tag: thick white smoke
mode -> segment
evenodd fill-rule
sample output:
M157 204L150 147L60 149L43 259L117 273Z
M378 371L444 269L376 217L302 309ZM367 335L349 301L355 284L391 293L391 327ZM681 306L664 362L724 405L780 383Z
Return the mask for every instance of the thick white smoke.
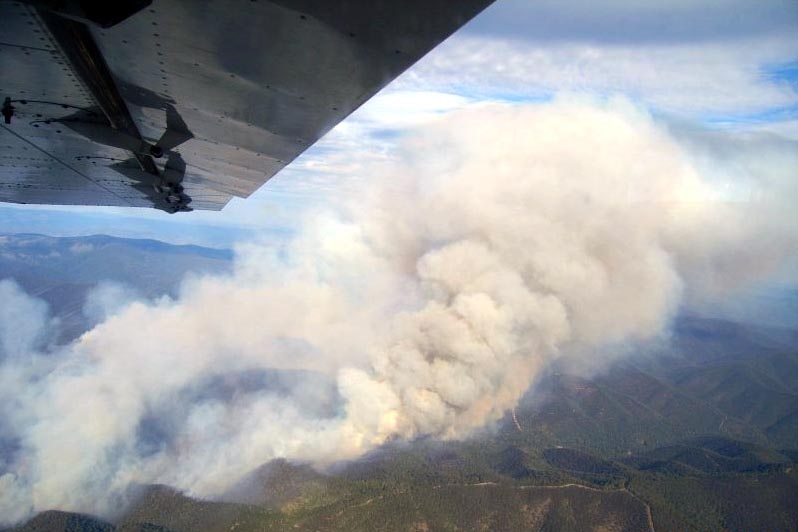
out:
M785 199L735 204L717 194L722 184L740 179L702 161L697 147L687 150L649 116L621 100L602 104L568 101L532 106L483 106L459 112L409 135L395 163L370 169L371 183L352 202L309 217L302 233L285 246L251 245L238 251L234 274L186 281L177 300L137 302L112 310L106 320L65 349L43 349L45 313L9 283L0 284L3 299L0 436L10 443L0 481L0 514L9 522L48 507L107 513L132 484L160 482L206 497L221 493L245 473L276 456L310 461L320 465L356 456L390 439L425 435L459 439L501 417L534 382L542 367L559 357L599 357L597 348L660 334L695 280L721 285L740 282L773 266L795 238L796 224ZM778 181L795 168L795 159L780 150L774 166L761 161L745 177ZM244 384L274 368L279 382L261 386Z

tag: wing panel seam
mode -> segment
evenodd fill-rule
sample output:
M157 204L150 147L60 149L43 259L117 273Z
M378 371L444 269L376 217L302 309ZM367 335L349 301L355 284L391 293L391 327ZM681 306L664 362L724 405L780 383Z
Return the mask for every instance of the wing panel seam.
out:
M131 206L135 206L132 203L112 191L108 188L90 178L90 177L74 168L59 158L45 150L30 140L12 130L4 125L0 124L0 126L6 131L34 148L62 165L73 172L99 188L118 198L122 201Z

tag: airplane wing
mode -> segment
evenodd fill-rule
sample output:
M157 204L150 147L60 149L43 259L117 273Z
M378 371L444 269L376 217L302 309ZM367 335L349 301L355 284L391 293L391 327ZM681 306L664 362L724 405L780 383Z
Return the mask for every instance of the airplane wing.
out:
M117 0L109 3L90 0L0 0L0 101L4 120L0 125L0 201L19 203L153 207L169 212L221 208L234 196L248 196L398 75L494 0Z

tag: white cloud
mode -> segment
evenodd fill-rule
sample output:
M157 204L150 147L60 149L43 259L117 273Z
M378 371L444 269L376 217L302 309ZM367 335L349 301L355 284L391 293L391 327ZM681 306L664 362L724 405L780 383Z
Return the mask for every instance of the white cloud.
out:
M455 91L490 98L495 95L531 98L569 91L599 94L621 94L663 111L696 117L708 114L741 114L762 112L773 108L798 105L798 95L788 83L777 83L767 77L762 69L793 60L798 52L798 36L759 36L732 40L677 43L601 43L558 41L546 42L490 36L473 36L464 34L452 38L426 57L398 81L399 87Z
M437 90L490 99L497 97L536 98L569 91L606 95L621 94L662 111L700 118L707 114L745 114L798 105L795 80L773 79L768 70L796 60L798 53L798 4L790 0L693 2L688 0L663 2L560 0L499 0L468 25L429 54L394 83L395 87L417 90Z
M344 198L363 182L378 178L373 175L364 175L361 169L370 168L391 161L395 156L396 141L409 129L423 125L450 112L466 107L475 103L472 99L457 94L438 91L388 88L367 102L343 122L337 126L252 197L263 198L273 194L291 194L301 198L307 208L315 207L320 202ZM246 205L239 205L238 208L246 209Z

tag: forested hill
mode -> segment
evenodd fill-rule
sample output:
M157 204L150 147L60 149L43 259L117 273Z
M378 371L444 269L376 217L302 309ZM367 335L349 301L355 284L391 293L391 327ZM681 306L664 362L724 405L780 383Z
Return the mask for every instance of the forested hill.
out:
M0 235L0 280L13 279L30 295L48 302L52 315L60 319L63 328L61 340L66 341L85 331L90 325L82 311L89 291L99 283L111 282L123 285L138 296L149 298L174 294L187 273L219 273L229 271L232 260L232 251L224 249L216 249L190 245L177 246L154 240L116 238L102 235L79 237L53 237L31 234Z

